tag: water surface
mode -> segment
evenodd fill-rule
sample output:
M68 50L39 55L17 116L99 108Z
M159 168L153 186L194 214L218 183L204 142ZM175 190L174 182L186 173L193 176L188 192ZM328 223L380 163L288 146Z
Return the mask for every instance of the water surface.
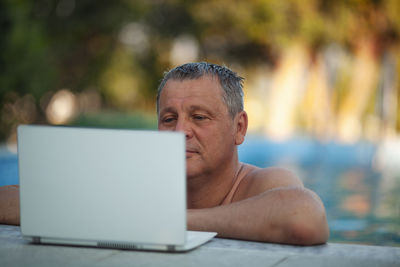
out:
M355 243L390 246L400 246L400 171L374 168L378 146L365 142L361 142L351 145L338 144L333 142L325 143L318 142L312 139L295 139L280 143L271 142L263 138L251 135L239 149L240 160L260 167L279 166L291 169L300 176L306 186L317 193L321 198L326 208L331 236L329 242ZM10 152L3 146L0 150L0 185L18 184L18 174L17 155Z

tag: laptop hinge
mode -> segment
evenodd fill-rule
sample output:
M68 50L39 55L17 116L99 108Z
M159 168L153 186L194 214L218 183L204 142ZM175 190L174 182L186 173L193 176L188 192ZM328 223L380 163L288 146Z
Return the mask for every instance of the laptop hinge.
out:
M32 237L32 242L36 244L42 243L41 242L41 238L39 237Z

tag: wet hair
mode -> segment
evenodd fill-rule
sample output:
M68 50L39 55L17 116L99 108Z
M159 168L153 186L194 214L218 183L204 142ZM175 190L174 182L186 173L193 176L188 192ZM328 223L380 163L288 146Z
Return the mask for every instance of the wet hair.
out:
M243 78L238 75L227 67L205 62L197 62L193 63L188 63L174 68L169 71L164 73L164 77L159 85L157 95L157 113L159 113L160 95L167 81L171 79L180 81L198 79L204 76L211 75L209 76L217 77L223 90L222 98L228 109L230 115L233 119L239 112L243 111Z

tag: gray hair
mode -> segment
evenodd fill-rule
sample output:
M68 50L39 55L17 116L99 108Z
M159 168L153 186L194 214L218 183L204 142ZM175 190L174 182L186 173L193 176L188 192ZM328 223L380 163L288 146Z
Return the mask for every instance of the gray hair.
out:
M232 118L234 118L238 112L243 111L243 78L238 75L227 67L205 62L197 62L195 63L188 63L174 68L168 72L164 73L164 77L158 88L157 97L157 113L159 113L160 95L165 85L169 79L177 80L181 81L186 80L198 79L206 75L217 76L223 91L222 95L224 103L225 103Z

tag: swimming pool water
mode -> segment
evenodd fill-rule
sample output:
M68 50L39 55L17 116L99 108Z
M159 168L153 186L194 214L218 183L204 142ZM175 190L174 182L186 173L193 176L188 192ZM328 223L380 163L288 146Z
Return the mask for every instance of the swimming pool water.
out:
M300 176L306 187L316 192L322 200L326 208L330 232L330 242L356 243L376 245L400 246L400 169L394 170L381 170L375 167L376 163L377 146L367 142L360 142L356 144L347 145L331 142L323 143L310 139L294 139L287 142L277 143L271 142L259 137L248 138L244 145L239 150L241 160L261 167L276 166L281 166L292 170Z
M240 160L260 167L279 166L293 170L303 181L306 187L316 192L324 203L326 209L330 231L330 242L356 243L391 246L400 246L400 173L374 169L374 158L376 154L376 148L374 144L360 142L352 145L343 145L335 143L323 143L310 139L294 139L290 141L279 143L271 142L260 137L250 136L243 145L239 146L239 154ZM17 155L10 152L3 148L0 152L0 185L18 184L18 174Z

